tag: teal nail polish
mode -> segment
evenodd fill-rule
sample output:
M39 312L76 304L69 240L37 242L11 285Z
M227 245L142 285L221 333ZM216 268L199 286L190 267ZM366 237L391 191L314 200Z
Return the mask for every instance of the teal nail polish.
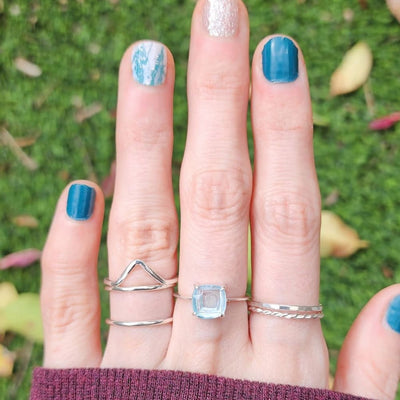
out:
M75 220L82 221L86 220L90 218L93 212L95 201L96 193L94 189L86 185L78 184L72 184L69 190L66 210L69 217Z
M265 78L271 82L278 83L288 83L296 80L298 76L298 50L293 41L285 37L277 36L269 40L265 45L262 52L262 65Z
M150 41L144 41L134 47L131 61L133 77L138 83L149 86L157 86L163 84L166 76L167 58L165 48L161 43Z
M387 322L392 329L397 332L400 333L400 295L399 295L392 300L390 304L387 312L386 317Z

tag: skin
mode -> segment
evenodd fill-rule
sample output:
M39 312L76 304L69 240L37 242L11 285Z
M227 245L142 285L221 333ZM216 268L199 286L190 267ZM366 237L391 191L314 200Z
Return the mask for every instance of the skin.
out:
M253 172L248 155L246 124L250 74L248 58L249 34L248 16L244 5L240 2L239 29L232 38L211 37L203 23L204 0L199 0L193 15L188 73L189 122L186 148L181 172L180 191L181 206L179 292L189 297L195 283L224 285L229 297L243 297L246 291L247 271L247 237L249 221L252 231L253 299L284 304L319 304L319 252L320 198L312 147L312 113L305 62L299 48L299 78L291 83L275 84L264 79L260 52L270 37L263 38L253 55L251 111L255 148ZM228 303L225 318L203 321L193 316L190 301L173 298L172 289L146 293L110 293L110 312L113 319L125 321L151 320L174 315L174 324L137 328L111 327L104 355L100 344L100 306L96 268L103 220L104 200L100 189L94 183L79 181L95 188L97 194L93 215L86 221L74 221L65 213L69 186L59 200L42 259L42 306L45 336L44 366L49 368L114 367L153 369L175 369L246 379L323 388L328 388L328 355L319 320L288 320L247 313L246 302ZM109 277L115 281L132 258L140 258L168 280L177 274L178 221L175 209L171 176L174 68L173 58L168 50L167 75L164 84L154 87L143 86L132 79L130 60L133 44L123 56L120 67L116 136L117 177L108 233ZM394 399L400 374L400 336L385 323L385 314L391 299L400 293L400 284L383 290L368 303L349 331L339 358L334 390L380 399ZM132 285L151 283L142 271L135 271L125 284Z

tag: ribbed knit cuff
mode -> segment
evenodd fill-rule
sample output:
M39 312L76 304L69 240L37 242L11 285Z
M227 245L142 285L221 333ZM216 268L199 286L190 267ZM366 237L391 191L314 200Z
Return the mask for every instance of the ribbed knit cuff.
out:
M113 369L67 369L57 370L41 368L36 368L34 372L30 400L110 400L162 400L166 399L177 400L259 400L263 399L274 400L353 400L362 398L327 390L314 389L285 385L277 385L198 374L176 371Z

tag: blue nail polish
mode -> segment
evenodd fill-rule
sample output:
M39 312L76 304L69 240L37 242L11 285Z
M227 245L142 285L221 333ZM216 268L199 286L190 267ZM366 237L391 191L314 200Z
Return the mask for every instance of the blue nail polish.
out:
M86 220L90 218L93 212L95 201L96 193L94 189L86 185L78 184L72 184L69 190L66 210L69 217L75 220L82 221Z
M138 83L149 86L157 86L163 84L165 80L166 74L167 59L166 54L165 47L160 43L152 41L144 41L135 46L133 50L131 62L132 64L132 71L133 77Z
M277 36L269 40L265 45L262 52L262 63L264 76L271 82L278 83L288 83L296 80L298 76L298 50L293 41L285 37Z
M397 332L400 333L400 295L399 295L392 300L390 304L387 312L386 317L387 322L392 329Z

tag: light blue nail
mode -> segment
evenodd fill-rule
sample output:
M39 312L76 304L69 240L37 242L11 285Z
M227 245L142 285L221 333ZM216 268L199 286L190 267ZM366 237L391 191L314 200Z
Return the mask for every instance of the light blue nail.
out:
M144 41L134 47L132 55L132 71L133 77L138 83L149 86L155 86L163 84L166 76L167 60L165 48L161 43L150 41Z
M394 298L389 305L389 307L387 311L386 318L387 322L392 329L397 332L400 333L400 295Z

